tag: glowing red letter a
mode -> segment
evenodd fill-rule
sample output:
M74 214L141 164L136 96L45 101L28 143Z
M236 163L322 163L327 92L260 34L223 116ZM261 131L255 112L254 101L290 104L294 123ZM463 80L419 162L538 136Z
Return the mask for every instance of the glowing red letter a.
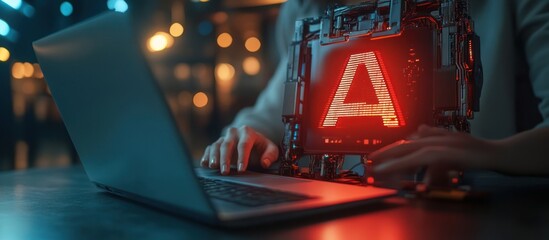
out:
M345 69L336 92L331 102L327 113L322 123L322 127L335 127L339 118L344 117L357 117L378 116L382 117L384 126L389 127L397 127L406 125L400 113L399 107L389 79L387 78L383 64L381 64L374 52L365 52L351 55ZM378 104L369 104L365 102L344 103L359 65L365 65L368 74L378 100Z

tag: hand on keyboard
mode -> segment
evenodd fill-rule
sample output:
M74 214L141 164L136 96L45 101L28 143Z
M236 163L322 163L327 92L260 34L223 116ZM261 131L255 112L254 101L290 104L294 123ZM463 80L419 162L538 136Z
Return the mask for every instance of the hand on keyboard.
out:
M200 162L202 167L216 168L220 169L221 174L228 175L230 171L231 162L236 159L236 163L238 172L245 172L249 164L254 165L259 165L267 169L278 157L278 147L271 141L260 133L247 126L243 126L239 128L229 128L226 134L210 145L205 149L204 154Z

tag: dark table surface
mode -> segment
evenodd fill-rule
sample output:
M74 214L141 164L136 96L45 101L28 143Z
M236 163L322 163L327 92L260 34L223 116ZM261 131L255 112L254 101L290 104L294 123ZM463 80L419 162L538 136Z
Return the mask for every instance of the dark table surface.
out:
M68 168L8 172L0 173L0 239L220 239L404 239L549 239L549 181L542 179L508 178L490 178L480 179L479 189L490 190L491 194L479 201L462 202L394 197L367 207L290 221L252 229L232 230L219 229L201 224L110 195L95 188L88 180L82 168L77 166Z

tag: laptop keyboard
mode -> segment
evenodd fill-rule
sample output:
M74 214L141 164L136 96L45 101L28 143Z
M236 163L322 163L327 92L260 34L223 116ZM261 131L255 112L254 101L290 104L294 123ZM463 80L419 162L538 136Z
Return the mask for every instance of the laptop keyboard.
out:
M292 193L280 191L259 187L225 181L221 180L205 178L199 178L199 180L203 186L204 189L210 197L250 207L257 207L272 204L300 201L314 198L308 196Z

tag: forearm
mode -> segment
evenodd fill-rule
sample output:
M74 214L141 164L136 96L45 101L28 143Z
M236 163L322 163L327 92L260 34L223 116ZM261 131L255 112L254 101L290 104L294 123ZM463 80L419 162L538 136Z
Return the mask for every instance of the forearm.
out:
M525 175L544 175L549 176L549 130L548 125L549 111L549 68L547 62L549 55L549 45L547 44L549 39L549 16L546 11L549 6L549 2L542 0L523 0L512 2L514 11L516 32L520 40L524 54L528 63L529 77L535 97L540 100L538 107L542 116L545 121L539 126L545 126L545 128L537 128L517 134L506 139L499 141L504 148L499 170L506 173Z
M245 125L252 128L266 137L270 140L276 143L279 143L282 137L283 133L283 126L281 118L281 114L277 114L278 111L274 110L259 110L255 108L248 108L242 110L231 124L224 129L224 134L228 127L233 127L237 128Z
M277 144L282 139L283 133L282 112L283 94L283 86L285 79L287 68L287 61L284 57L280 62L275 72L266 89L261 93L253 107L250 107L243 110L237 115L230 127L240 127L244 125L251 127L256 131L262 134Z
M538 128L520 133L513 136L496 142L501 150L492 166L494 170L499 171L503 173L517 175L549 175L549 128Z

